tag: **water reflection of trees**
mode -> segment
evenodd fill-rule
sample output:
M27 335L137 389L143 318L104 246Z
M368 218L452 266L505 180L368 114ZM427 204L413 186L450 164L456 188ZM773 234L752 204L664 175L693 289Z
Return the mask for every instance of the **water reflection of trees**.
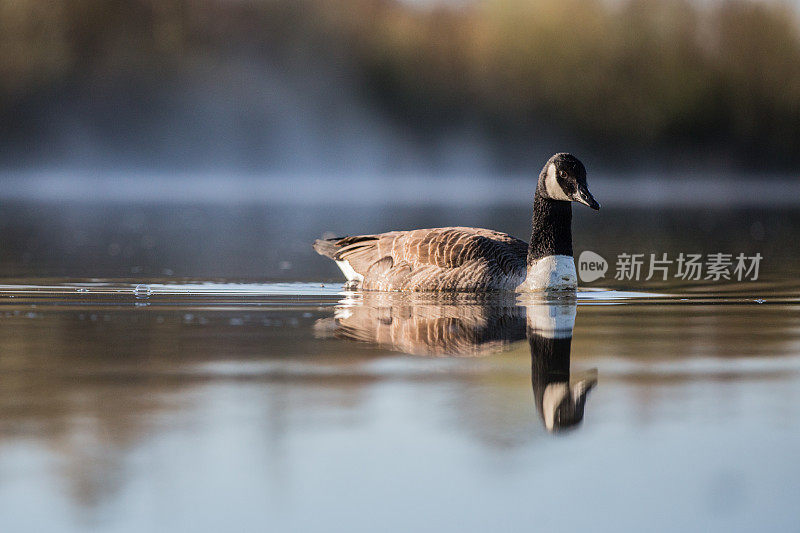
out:
M223 379L247 381L264 377L245 375L227 375L204 369L208 363L230 360L245 361L262 358L265 344L287 349L302 317L282 317L273 321L276 328L264 328L260 318L236 311L198 314L181 310L141 310L98 308L82 308L78 311L62 310L31 311L25 308L0 315L0 373L3 377L0 389L0 443L32 440L42 444L58 458L57 465L67 484L67 491L82 505L93 506L116 491L124 480L130 453L138 445L159 434L194 423L184 415L201 399L191 394L200 386Z
M120 489L135 466L131 464L134 449L173 431L194 431L192 426L208 422L187 414L203 407L205 385L231 384L257 394L262 400L254 409L262 412L264 435L279 449L282 438L299 424L358 424L369 388L384 378L370 369L371 362L392 356L371 344L378 338L377 347L437 355L482 356L517 348L532 328L524 310L511 301L452 302L441 305L402 304L388 308L381 302L336 309L337 319L325 319L326 313L284 310L274 313L145 308L132 312L130 308L7 308L0 329L0 373L3 377L0 393L0 445L24 441L41 443L65 481L66 492L83 507L94 508ZM419 367L406 376L413 381L458 383L473 399L462 399L457 416L465 426L474 428L496 446L508 443L509 423L529 435L531 414L530 388L517 381L486 383L482 372L430 371ZM313 327L320 336L331 333L339 337L365 341L363 350L352 350L358 345L307 336ZM345 334L343 315L350 310L358 322L348 322Z
M570 305L544 306L529 302L477 301L454 300L443 304L407 300L394 306L384 302L345 302L337 311L312 305L266 310L228 310L173 308L89 308L5 306L0 311L0 452L19 445L43 452L72 500L89 509L108 501L134 476L143 474L134 452L177 431L189 436L183 442L225 420L226 412L209 414L208 405L220 389L241 407L263 437L268 466L279 477L289 438L306 429L368 427L375 385L388 381L403 386L414 409L443 427L466 432L486 446L507 447L530 441L536 427L568 423L580 413L579 400L592 381L590 374L582 385L572 366L589 367L588 357L614 358L603 374L606 383L628 383L617 397L632 419L647 423L675 406L674 387L693 383L679 401L699 400L717 392L735 400L740 380L780 380L786 373L767 364L797 353L797 319L781 305L626 305L581 308L579 333L573 342L565 336L548 340L547 333L571 333ZM387 349L442 356L449 351L471 359L409 357L398 361ZM766 355L763 367L727 365L725 360ZM531 357L532 376L518 363L532 354L550 353L550 357ZM686 367L679 361L698 358L710 364ZM312 330L322 337L335 336L360 342L314 338ZM445 401L431 408L431 399L442 402L441 390L447 390ZM570 345L572 365L563 364ZM569 328L551 327L560 321L570 324ZM564 309L561 318L550 309Z

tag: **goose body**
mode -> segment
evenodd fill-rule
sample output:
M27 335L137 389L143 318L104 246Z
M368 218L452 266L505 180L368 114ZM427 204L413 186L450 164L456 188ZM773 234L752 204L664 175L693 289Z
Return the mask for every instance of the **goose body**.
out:
M347 288L384 291L457 291L462 292L562 290L576 289L577 279L572 252L571 223L571 201L577 201L598 209L598 205L587 189L584 166L571 154L555 154L547 163L540 174L534 200L533 228L530 243L497 231L467 227L445 227L317 240L313 246L318 253L335 260L347 279Z

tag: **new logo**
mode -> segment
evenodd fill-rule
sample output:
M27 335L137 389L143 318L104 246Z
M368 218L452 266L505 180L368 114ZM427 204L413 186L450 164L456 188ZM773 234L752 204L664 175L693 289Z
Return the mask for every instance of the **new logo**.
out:
M581 253L578 259L578 271L581 281L586 282L592 282L605 276L608 269L608 263L603 257L596 253L588 250Z

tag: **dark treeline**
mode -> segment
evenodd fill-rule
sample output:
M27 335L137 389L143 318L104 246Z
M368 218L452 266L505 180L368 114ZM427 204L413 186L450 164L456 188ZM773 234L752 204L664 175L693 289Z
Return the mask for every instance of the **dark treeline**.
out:
M29 164L49 150L55 160L71 149L68 142L60 155L51 137L60 120L67 132L77 120L92 143L114 143L158 157L165 138L189 137L202 146L201 130L219 128L220 122L202 118L212 103L223 102L218 113L228 115L232 105L239 118L217 135L241 138L242 150L262 153L255 165L269 167L272 159L292 149L275 141L288 128L276 127L277 135L262 132L292 97L302 113L318 114L322 123L360 106L422 144L455 128L475 132L498 153L509 147L563 140L605 157L608 163L651 157L680 164L688 159L763 170L785 170L800 162L800 40L796 12L785 4L750 1L691 2L680 0L638 0L615 2L596 0L484 0L451 7L434 3L424 8L393 0L269 0L253 1L131 0L123 3L98 0L0 0L0 157L6 166L26 159ZM247 83L248 75L258 79L266 72L270 81ZM321 134L323 139L338 135L335 126ZM352 97L342 101L329 93L348 93ZM164 121L175 123L159 134Z

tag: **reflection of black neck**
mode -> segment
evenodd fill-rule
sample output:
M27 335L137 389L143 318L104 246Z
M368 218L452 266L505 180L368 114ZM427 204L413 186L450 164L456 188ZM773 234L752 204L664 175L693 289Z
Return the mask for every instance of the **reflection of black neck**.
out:
M572 212L571 203L567 201L561 201L544 198L538 189L535 195L533 208L532 233L528 251L527 261L529 266L535 261L544 257L554 255L573 256L571 230L571 220Z
M547 386L553 383L569 383L570 375L570 365L571 337L563 338L547 338L529 331L528 335L531 352L532 364L532 383L536 406L540 415L544 416L542 409L544 392Z

